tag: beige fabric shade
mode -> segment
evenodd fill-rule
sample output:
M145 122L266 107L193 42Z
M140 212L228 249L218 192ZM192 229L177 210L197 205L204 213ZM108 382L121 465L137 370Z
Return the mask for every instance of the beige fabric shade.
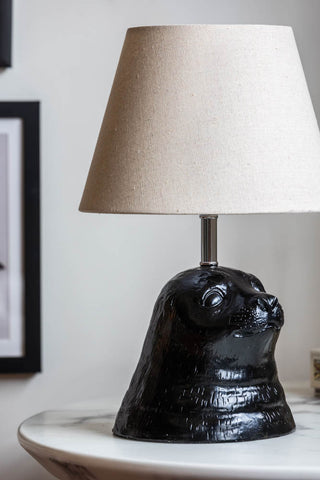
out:
M217 214L320 211L320 135L291 27L243 25L186 25L131 28L127 33L80 207L81 211L113 213Z

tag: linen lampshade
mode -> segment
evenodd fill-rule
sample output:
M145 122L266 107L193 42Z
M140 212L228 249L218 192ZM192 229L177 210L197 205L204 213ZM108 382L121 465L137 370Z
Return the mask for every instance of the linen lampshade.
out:
M80 211L108 213L218 214L320 211L320 142L319 131L291 27L240 25L185 25L130 28L127 33L80 207Z

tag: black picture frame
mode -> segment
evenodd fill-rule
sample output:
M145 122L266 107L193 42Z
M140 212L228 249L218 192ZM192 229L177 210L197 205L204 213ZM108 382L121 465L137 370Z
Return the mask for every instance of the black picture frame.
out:
M12 0L0 0L0 68L11 67L11 55L12 33Z
M0 102L0 118L17 118L22 119L22 157L23 161L22 182L22 194L23 202L22 211L23 223L22 227L23 231L22 239L23 249L24 295L24 355L20 357L0 357L0 373L32 373L41 371L41 358L40 301L40 167L39 163L40 151L40 133L39 129L40 115L40 103L36 101L14 101L12 102Z

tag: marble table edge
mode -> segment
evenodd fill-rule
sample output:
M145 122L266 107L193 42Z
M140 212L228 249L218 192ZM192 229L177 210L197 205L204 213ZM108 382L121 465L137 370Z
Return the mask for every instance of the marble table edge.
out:
M198 480L200 478L215 480L234 480L247 478L245 480L303 480L319 480L319 469L314 467L302 468L292 467L266 466L259 466L241 465L233 466L229 464L217 464L214 468L197 464L184 466L179 463L167 461L163 462L159 461L156 462L143 460L120 460L98 456L82 454L74 452L66 452L56 448L46 447L36 442L27 439L21 431L21 428L25 422L22 422L18 429L18 439L20 444L25 450L48 470L43 458L61 463L77 465L86 465L89 472L91 467L106 468L115 472L123 472L139 473L144 475L151 474L156 472L158 476L165 475L170 475L170 478L181 478ZM121 439L126 442L129 440Z
M85 465L89 468L99 468L114 472L129 472L143 475L154 474L176 478L197 479L195 478L230 480L228 479L267 480L320 480L319 467L294 466L264 465L232 465L223 463L213 466L194 464L181 465L181 462L170 461L155 461L144 459L120 459L97 455L67 451L54 447L45 446L32 439L26 437L23 432L24 425L43 413L73 410L69 407L48 411L44 411L29 418L20 424L18 431L18 440L23 448L49 471L48 462L78 465ZM286 391L295 390L295 385L286 386ZM299 393L306 388L300 386ZM124 439L117 439L124 442L129 441ZM308 387L308 394L312 391ZM259 440L262 442L271 440Z

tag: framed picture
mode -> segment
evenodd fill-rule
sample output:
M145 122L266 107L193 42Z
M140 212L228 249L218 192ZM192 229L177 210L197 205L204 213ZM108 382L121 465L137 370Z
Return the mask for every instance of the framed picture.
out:
M39 183L39 102L0 102L0 373L28 373L40 371L40 255L39 196L40 192Z
M11 66L11 41L12 19L12 0L0 0L0 68L3 68Z

